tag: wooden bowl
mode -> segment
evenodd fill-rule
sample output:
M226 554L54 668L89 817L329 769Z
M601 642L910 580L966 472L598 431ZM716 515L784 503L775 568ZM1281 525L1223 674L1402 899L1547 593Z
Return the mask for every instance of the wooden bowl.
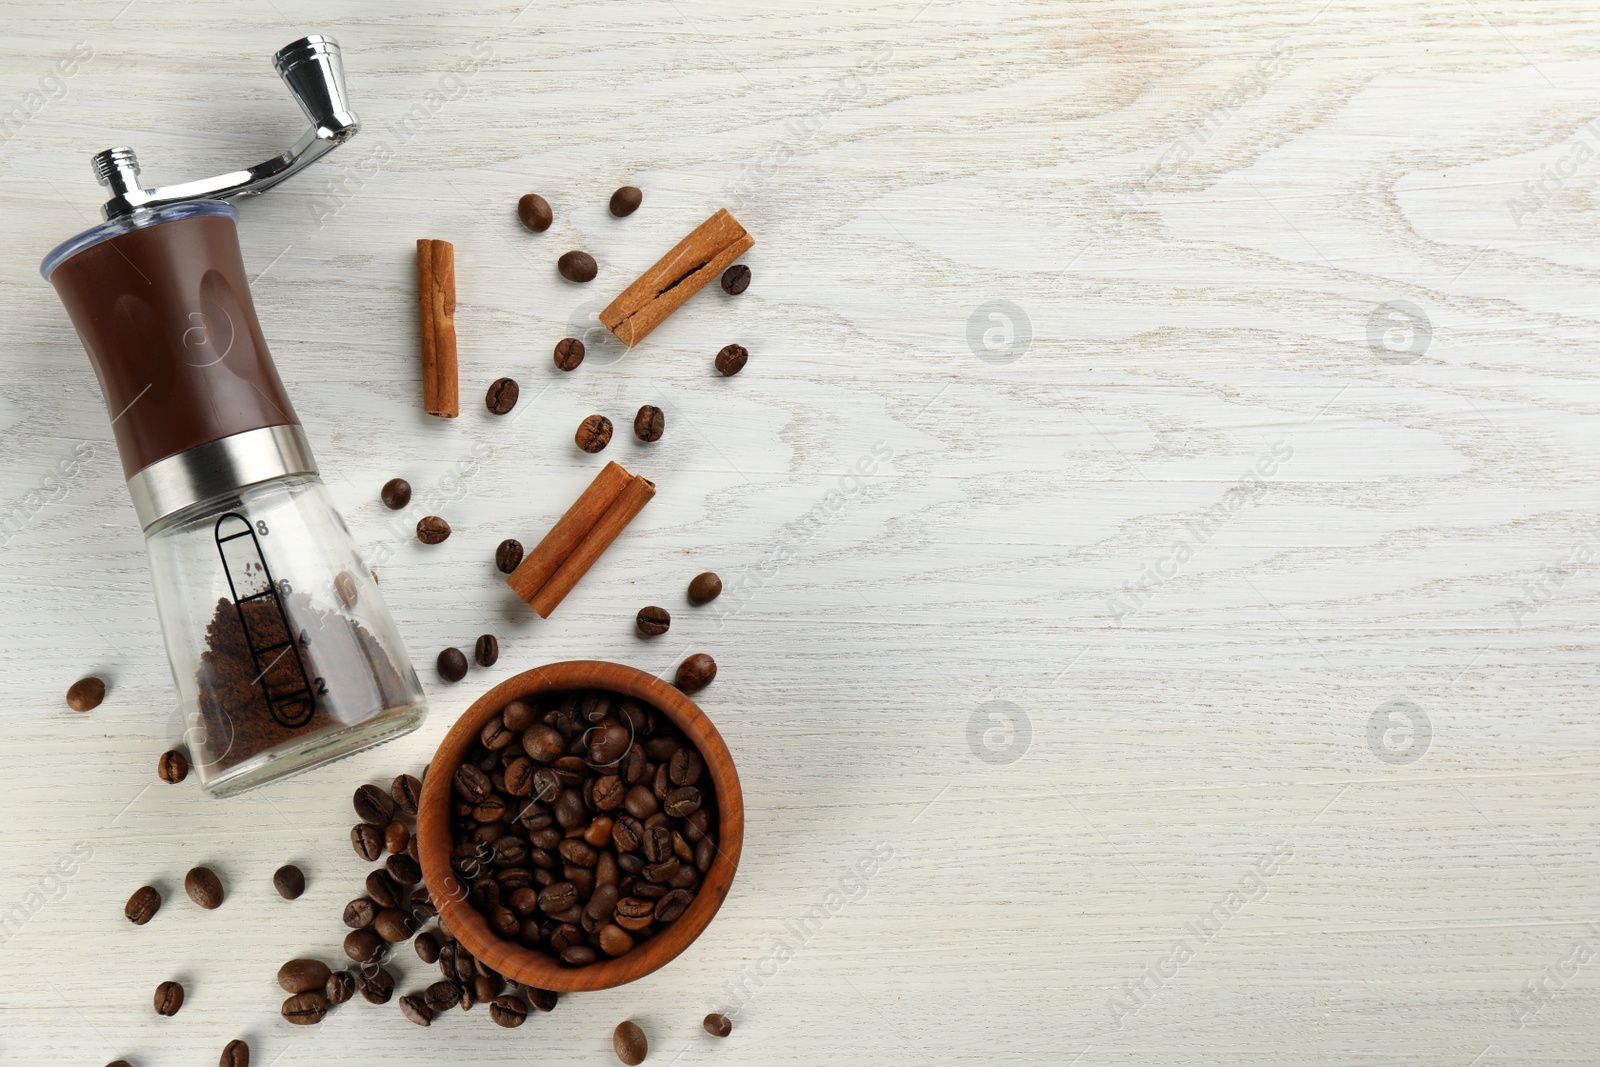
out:
M742 848L744 813L741 788L731 756L720 734L701 710L676 687L635 668L609 662L581 660L546 665L518 674L493 688L467 708L443 740L427 770L417 817L421 865L432 899L453 935L480 961L506 977L529 986L561 992L600 990L633 981L662 967L689 946L715 915L732 883ZM667 716L700 751L715 791L719 819L716 857L687 911L674 922L621 956L580 967L567 967L548 954L499 937L467 899L467 890L451 867L450 809L454 774L486 723L510 702L552 692L593 688L609 690L639 699Z

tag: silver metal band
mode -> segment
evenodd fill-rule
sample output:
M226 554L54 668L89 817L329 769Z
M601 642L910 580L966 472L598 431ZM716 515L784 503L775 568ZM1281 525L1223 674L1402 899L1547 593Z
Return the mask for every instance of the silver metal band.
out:
M128 479L127 485L141 528L147 528L159 520L199 502L267 480L288 475L318 473L309 444L298 425L278 425L236 434L178 453L143 468Z

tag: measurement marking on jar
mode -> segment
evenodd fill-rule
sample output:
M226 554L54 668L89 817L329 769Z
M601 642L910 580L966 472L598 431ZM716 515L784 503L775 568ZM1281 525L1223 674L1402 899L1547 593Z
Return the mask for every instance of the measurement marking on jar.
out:
M300 646L310 644L304 632L297 634L292 628L259 544L258 535L267 533L264 520L254 525L243 515L229 512L218 518L213 533L247 645L257 669L257 679L273 719L287 728L297 728L309 722L315 709L315 696L301 655ZM260 603L261 607L249 610L245 606Z

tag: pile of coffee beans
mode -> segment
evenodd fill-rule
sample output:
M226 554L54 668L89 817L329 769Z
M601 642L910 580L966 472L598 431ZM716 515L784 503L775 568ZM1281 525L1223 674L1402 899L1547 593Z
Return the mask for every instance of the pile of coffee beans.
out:
M604 690L583 690L511 702L489 721L453 778L452 866L469 889L468 899L500 937L542 951L572 967L622 955L684 914L717 854L715 799L701 754L664 715L635 699Z

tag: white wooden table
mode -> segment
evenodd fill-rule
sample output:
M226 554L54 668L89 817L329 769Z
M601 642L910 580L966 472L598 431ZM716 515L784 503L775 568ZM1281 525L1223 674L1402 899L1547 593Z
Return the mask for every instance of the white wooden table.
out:
M1594 503L1600 326L1600 19L1580 2L886 3L418 4L10 2L0 9L0 106L13 109L0 150L0 513L0 640L8 733L0 777L0 914L0 1063L208 1065L230 1038L247 1036L259 1064L604 1063L615 1022L638 1019L660 1064L1593 1064L1600 1039L1600 817L1595 813L1600 514ZM242 210L241 234L266 335L347 520L372 557L433 704L426 726L404 740L229 803L156 780L156 759L178 733L141 550L96 383L38 259L96 217L90 153L132 143L152 185L195 178L265 158L302 128L266 57L317 30L339 37L364 133L326 162ZM358 1000L309 1031L279 1019L275 967L294 955L338 956L341 909L366 869L347 846L352 788L421 765L460 710L492 682L544 661L596 656L665 672L688 650L712 652L722 672L702 700L735 751L749 807L745 859L722 914L678 962L633 986L569 999L516 1032L456 1012L426 1031ZM659 497L548 622L516 602L488 563L501 537L535 540L594 473L570 434L594 410L625 428L607 455L658 480ZM603 349L572 376L552 370L551 345L720 205L757 235L748 294L702 293L625 359ZM421 415L411 248L422 235L456 242L464 415L448 425ZM457 529L441 549L420 547L375 499L393 475L405 475ZM502 660L454 687L437 681L434 654L498 633ZM204 914L181 898L181 873L211 863L231 887L226 906ZM503 373L521 379L527 415L508 427L480 409L482 389ZM681 603L687 578L709 568L742 591L698 612ZM63 708L66 685L92 671L112 682L107 702L87 716ZM624 432L640 403L667 410L667 437L646 451ZM156 921L134 929L120 907L147 880L169 891ZM552 269L569 246L595 253L601 277L577 290ZM528 190L556 205L552 231L528 235L512 212ZM637 639L632 614L656 601L676 610L667 639ZM277 900L269 872L292 859L310 875L302 900ZM718 379L710 356L733 339L753 352L742 376ZM181 1015L156 1018L150 995L168 977L189 987ZM642 210L614 221L604 204L624 182L646 190ZM737 1008L735 1036L718 1044L699 1031L706 1011Z

